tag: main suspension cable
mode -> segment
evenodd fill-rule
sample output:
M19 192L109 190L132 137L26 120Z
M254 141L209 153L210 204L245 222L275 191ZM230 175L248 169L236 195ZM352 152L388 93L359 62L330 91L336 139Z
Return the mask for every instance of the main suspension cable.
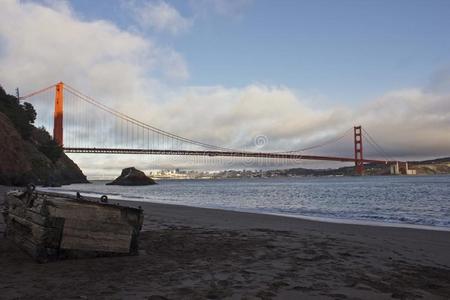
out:
M285 153L290 153L301 152L317 148L323 147L323 146L338 142L338 141L342 139L348 135L352 129L353 128L350 128L347 130L341 135L336 138L331 139L319 144L295 150L287 151L282 152Z
M200 146L209 149L213 149L222 151L243 152L252 152L250 151L245 151L222 147L194 140L169 132L163 130L138 120L101 103L93 98L84 94L76 89L65 83L65 89L74 96L88 103L93 105L102 110L118 118L142 128L143 129L159 134L168 138L193 145ZM279 151L274 153L293 153L306 151L322 147L339 141L348 135L352 128L349 129L339 136L319 144L299 149L287 151ZM363 130L367 135L368 139L367 140L375 149L378 152L387 158L390 157L376 142L364 128ZM57 85L54 84L19 98L19 100L23 100L44 92L55 87Z
M36 95L44 92L55 87L57 85L55 84L52 85L47 87L31 93L21 97L19 97L20 102L21 101Z
M142 122L136 119L122 113L99 102L91 97L87 96L70 86L66 84L66 90L76 96L85 101L90 103L95 106L107 112L112 114L117 117L121 118L135 125L158 133L164 136L188 143L207 148L219 150L224 151L237 151L234 149L226 148L217 146L186 138L169 132L165 131L153 126Z
M363 132L365 133L367 137L367 141L371 144L378 153L379 154L385 157L386 159L394 161L396 159L390 156L375 140L369 133L368 131L363 128Z

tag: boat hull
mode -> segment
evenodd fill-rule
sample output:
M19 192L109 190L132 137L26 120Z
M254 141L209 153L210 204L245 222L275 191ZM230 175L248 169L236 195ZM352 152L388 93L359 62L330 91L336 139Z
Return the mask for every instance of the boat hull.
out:
M118 255L138 255L138 240L143 221L143 210L129 207L103 203L50 193L12 191L7 194L3 213L6 225L5 236L12 241L38 261L42 262L69 257L84 257Z

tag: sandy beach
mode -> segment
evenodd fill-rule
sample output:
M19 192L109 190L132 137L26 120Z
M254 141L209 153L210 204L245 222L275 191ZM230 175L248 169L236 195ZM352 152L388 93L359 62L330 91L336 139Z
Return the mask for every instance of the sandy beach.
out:
M0 222L0 299L393 299L450 299L450 232L429 230L329 223L277 216L138 202L120 202L127 205L142 206L145 212L145 220L140 242L139 256L68 260L44 264L38 264L1 236L4 229L3 218ZM8 187L0 187L0 203Z

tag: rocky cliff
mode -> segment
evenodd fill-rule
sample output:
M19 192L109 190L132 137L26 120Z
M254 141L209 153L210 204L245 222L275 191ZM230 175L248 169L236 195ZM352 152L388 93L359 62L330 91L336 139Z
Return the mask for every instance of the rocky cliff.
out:
M75 183L84 183L88 182L83 173L73 161L63 153L61 153L54 157L43 151L43 147L51 141L49 135L41 129L32 128L31 137L25 140L14 126L10 119L4 114L0 112L0 185L25 185L31 182L44 185L55 185Z

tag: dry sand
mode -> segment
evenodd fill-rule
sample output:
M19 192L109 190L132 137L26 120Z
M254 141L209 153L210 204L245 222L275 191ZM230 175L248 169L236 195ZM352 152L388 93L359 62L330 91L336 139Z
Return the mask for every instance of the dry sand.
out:
M337 224L283 217L169 205L125 202L132 205L141 205L145 211L145 225L140 240L140 256L68 260L45 264L37 264L8 241L0 237L0 299L277 299L450 299L450 232L357 225ZM0 233L4 229L0 223Z

